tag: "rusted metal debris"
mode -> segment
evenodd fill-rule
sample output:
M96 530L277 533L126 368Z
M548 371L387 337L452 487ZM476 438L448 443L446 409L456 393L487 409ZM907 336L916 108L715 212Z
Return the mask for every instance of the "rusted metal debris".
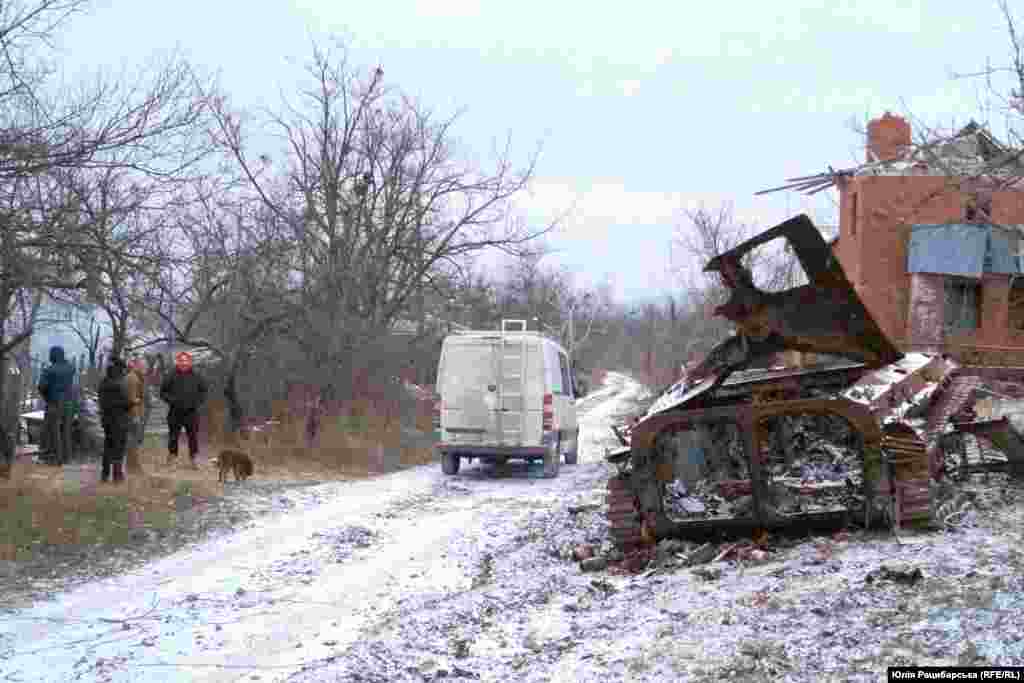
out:
M897 526L928 523L938 505L936 479L965 477L980 471L1005 470L1024 477L1024 438L1015 423L1024 428L1024 369L963 368L943 357L917 353L901 354L884 335L865 308L822 238L806 216L797 216L711 260L706 269L719 271L732 291L729 300L715 311L736 323L737 334L714 349L697 369L658 400L644 418L615 432L623 446L606 458L620 467L620 475L608 482L608 500L612 536L623 549L669 537L702 538L777 530L828 528L850 524ZM751 249L780 237L787 239L809 278L809 284L778 293L758 291L741 260ZM786 349L843 357L800 368L752 367Z
M624 471L608 483L609 518L614 539L622 548L671 536L698 537L772 529L807 529L859 523L898 525L918 521L928 510L928 454L912 427L883 427L872 402L841 395L843 391L862 378L903 358L863 305L825 241L807 216L799 215L712 259L705 269L718 271L731 291L729 300L714 312L736 323L737 334L719 346L692 372L680 395L633 425L629 434L615 432L627 447L607 457ZM745 253L779 237L787 240L808 277L808 284L781 292L761 292L741 262ZM786 349L843 357L848 360L795 370L743 370L752 364ZM804 444L798 458L791 447L777 447L780 442L794 444L793 429L806 433L817 422L826 427L817 432L837 431L827 425L848 425L846 443L838 444L826 432Z
M956 432L985 438L1000 451L1003 457L978 463L966 462L962 464L964 474L980 471L1007 471L1016 476L1024 476L1024 438L1006 417L995 419L985 419L968 422L954 422L953 426Z
M786 350L804 351L840 356L876 368L899 360L903 356L886 337L857 295L836 258L809 217L802 214L782 223L714 258L705 267L704 271L718 271L731 291L729 300L713 311L735 323L737 334L716 347L692 373L695 381L714 375L720 377L748 365L760 358ZM786 239L808 278L808 284L780 292L765 292L757 288L749 271L742 263L743 257L755 248L779 238Z

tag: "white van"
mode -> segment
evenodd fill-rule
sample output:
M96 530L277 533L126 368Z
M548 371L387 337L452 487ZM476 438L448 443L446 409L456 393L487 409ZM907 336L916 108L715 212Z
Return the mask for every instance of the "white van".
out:
M576 464L578 455L578 427L575 404L576 392L567 352L557 342L537 332L527 331L525 320L504 320L500 331L465 331L448 335L443 342L436 385L440 398L439 450L444 474L457 474L462 457L502 463L511 458L544 461L544 477L557 477L562 456L567 464Z

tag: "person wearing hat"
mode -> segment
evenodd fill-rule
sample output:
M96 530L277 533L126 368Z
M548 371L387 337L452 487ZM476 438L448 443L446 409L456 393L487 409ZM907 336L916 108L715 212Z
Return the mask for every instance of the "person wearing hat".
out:
M125 382L129 396L132 400L131 415L131 431L128 438L126 461L126 468L128 472L141 474L142 470L139 458L139 453L144 437L145 395L145 377L146 367L145 360L141 358L135 358L129 364Z
M161 383L160 398L168 404L169 452L168 463L177 457L178 443L181 430L185 430L187 437L191 464L195 467L199 449L197 432L199 408L205 400L207 393L207 385L202 376L193 371L193 357L187 352L179 352L175 358L175 370Z
M104 430L104 447L102 459L101 481L105 482L110 480L112 473L114 482L124 481L123 461L131 425L131 414L132 400L129 395L124 379L127 372L127 366L121 358L113 358L108 366L106 375L99 385L98 394L102 425Z

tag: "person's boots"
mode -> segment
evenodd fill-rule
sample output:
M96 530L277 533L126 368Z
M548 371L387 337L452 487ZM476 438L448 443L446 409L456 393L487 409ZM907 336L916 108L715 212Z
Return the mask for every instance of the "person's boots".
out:
M122 462L117 462L113 464L113 482L118 483L125 481L123 466Z
M100 482L108 482L110 478L111 465L109 461L104 460L101 467L101 473Z

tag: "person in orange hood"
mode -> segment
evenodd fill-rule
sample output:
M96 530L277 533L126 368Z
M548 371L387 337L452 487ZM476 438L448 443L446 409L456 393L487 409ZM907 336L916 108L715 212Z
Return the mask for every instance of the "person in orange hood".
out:
M175 370L161 383L160 398L168 404L169 410L167 419L169 428L168 461L174 460L177 456L179 436L182 429L186 432L191 463L195 467L199 449L197 433L199 409L206 399L207 385L202 376L193 370L193 358L188 352L179 352L175 358Z

